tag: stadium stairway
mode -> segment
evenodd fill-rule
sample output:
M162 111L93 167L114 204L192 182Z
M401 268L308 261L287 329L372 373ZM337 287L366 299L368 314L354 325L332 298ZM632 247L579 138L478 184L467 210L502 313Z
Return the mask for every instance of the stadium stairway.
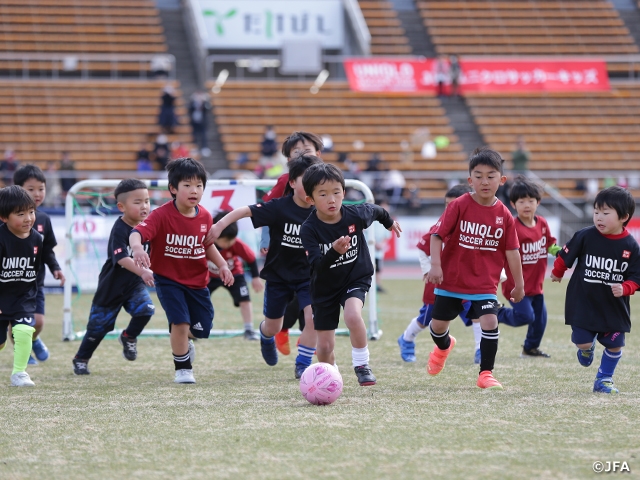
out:
M393 0L392 3L407 37L412 50L413 55L420 55L428 58L432 58L436 56L435 46L433 44L427 30L423 25L420 15L418 13L414 0Z
M467 156L476 148L485 144L485 142L472 116L469 108L464 98L451 96L447 97L441 97L440 101L446 112L446 114Z
M613 1L612 3L617 10L620 17L629 31L634 40L636 45L640 46L640 12L637 5L632 0L628 0L624 2Z

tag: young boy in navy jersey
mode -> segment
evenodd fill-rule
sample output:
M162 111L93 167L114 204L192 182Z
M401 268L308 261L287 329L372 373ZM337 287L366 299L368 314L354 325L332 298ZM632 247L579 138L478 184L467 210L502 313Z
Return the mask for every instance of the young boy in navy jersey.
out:
M305 323L298 345L298 353L295 363L294 376L298 379L309 365L316 350L316 335L312 321L311 299L309 295L309 283L310 279L309 266L300 237L301 226L312 210L312 205L306 201L306 196L302 187L302 176L307 168L322 162L319 158L309 155L304 155L289 162L289 182L284 196L270 201L266 203L240 207L231 212L214 225L206 239L216 239L229 224L245 217L251 217L254 227L268 226L270 230L270 241L266 260L260 275L266 282L263 312L266 318L260 325L262 355L267 365L274 366L278 361L278 355L274 337L282 328L285 310L293 295L297 296L300 311L304 309Z
M434 284L427 281L427 275L430 269L430 238L437 228L438 221L436 225L432 226L428 233L423 236L417 245L419 258L425 284L423 295L423 305L419 311L419 315L411 320L405 331L397 340L400 350L401 358L406 362L415 362L415 339L431 322L433 306L435 299ZM463 305L463 310L459 316L466 326L472 326L476 345L474 359L474 363L480 363L480 352L481 330L479 322L473 322L466 316L471 304L467 300ZM471 188L467 185L460 184L454 186L445 193L445 207L452 201L467 193L471 193Z
M217 266L212 262L208 262L210 277L208 289L211 294L221 286L226 288L232 296L235 306L240 308L244 326L244 339L249 340L256 340L260 338L253 328L253 317L251 300L244 273L243 260L248 264L252 278L252 286L255 292L262 292L263 285L259 277L259 272L255 254L248 245L238 238L238 227L237 222L231 222L221 233L219 238L214 242L221 255L225 259L234 278L233 286L225 286L219 275ZM230 212L221 210L214 218L214 225Z
M114 329L117 317L122 308L132 316L129 324L118 337L123 349L123 357L131 362L137 359L137 338L149 321L155 309L146 287L154 285L153 272L148 269L137 266L131 257L132 253L129 243L129 237L133 229L149 215L150 209L149 193L145 183L136 179L121 180L114 192L117 208L123 213L113 224L108 243L107 259L99 275L98 285L92 303L86 332L75 356L72 360L74 374L79 375L89 375L88 363L97 348L108 333ZM148 250L148 242L143 247Z
M596 341L605 347L599 368L594 382L593 391L610 394L619 393L613 382L614 371L622 355L622 348L625 344L625 333L630 332L631 323L629 298L640 286L640 249L636 241L626 228L635 210L635 201L628 191L615 185L599 192L594 200L593 225L578 231L561 249L554 263L551 279L555 282L560 282L565 271L577 262L567 288L565 307L565 323L572 328L572 341L578 348L577 357L580 364L588 368L593 361Z
M181 384L195 384L192 365L196 351L190 339L190 335L196 338L208 338L212 327L214 312L207 286L209 281L208 259L218 266L221 279L225 285L232 285L234 280L226 262L212 243L203 241L213 222L210 213L199 204L206 186L207 174L201 163L191 158L180 158L167 163L169 191L174 199L156 209L130 233L130 242L135 263L139 266L153 269L157 294L169 322L170 338L175 370L174 382ZM143 242L149 241L151 257L144 251Z
M61 268L58 263L53 249L58 244L48 215L38 209L42 204L46 196L46 178L39 167L32 165L26 165L16 170L13 176L14 184L23 187L34 200L36 205L36 218L34 227L43 237L43 261L48 267L54 278L60 281L60 285L64 286L65 278ZM49 350L39 336L43 328L45 319L45 298L44 291L45 269L41 268L38 275L38 293L36 301L36 309L35 318L36 322L32 348L37 360L43 362L49 358ZM38 363L31 356L28 363L33 364Z
M38 290L37 277L42 264L43 238L34 228L36 205L31 196L18 185L0 189L0 219L3 223L0 227L0 280L2 284L0 291L0 351L6 346L7 330L11 325L11 334L14 340L14 363L10 385L22 387L34 385L26 370L32 346L32 341L35 328L35 316Z
M469 160L469 183L474 192L462 196L448 205L436 230L431 237L431 267L427 280L437 285L430 330L435 345L428 362L427 371L432 376L438 375L444 367L447 358L457 341L449 333L449 324L463 309L463 301L468 300L472 302L467 316L471 319L479 319L482 329L480 369L477 386L484 389L502 389L502 385L494 378L492 372L497 351L499 334L497 316L499 306L496 294L501 272L506 260L515 280L515 286L509 297L515 304L524 297L524 283L514 220L508 209L495 195L498 187L506 181L503 171L503 160L498 152L483 147L474 151ZM443 240L450 237L448 241L442 249Z
M520 245L520 251L525 290L525 297L518 303L511 303L512 308L502 307L498 310L497 316L500 323L516 327L528 324L527 334L523 346L521 358L549 358L549 355L539 349L547 325L547 309L544 301L543 288L544 278L546 274L548 252L555 256L560 249L551 233L547 221L541 216L535 214L542 197L539 186L523 176L518 176L511 188L509 196L511 205L517 212L515 223ZM503 295L508 299L515 284L511 272L507 269L507 278L502 284Z
M366 328L362 315L365 297L370 288L374 269L363 231L376 220L399 236L401 231L399 224L392 219L386 210L374 204L342 205L345 193L345 182L342 172L333 164L319 164L311 167L305 173L302 180L308 203L314 204L315 209L301 227L301 236L311 269L310 291L313 308L313 322L318 335L317 361L335 364L335 332L339 322L341 304L344 309L345 324L349 330L352 347L352 363L360 386L375 385L376 379L369 365L369 354Z

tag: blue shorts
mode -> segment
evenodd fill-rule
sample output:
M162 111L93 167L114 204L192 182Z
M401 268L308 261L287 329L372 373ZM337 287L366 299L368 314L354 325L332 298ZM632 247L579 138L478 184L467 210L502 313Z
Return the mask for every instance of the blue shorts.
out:
M417 319L417 322L424 326L428 326L432 318L433 304L428 305L424 304L423 305L420 310ZM465 326L471 326L473 322L467 316L468 313L471 306L471 301L464 300L462 304L463 308L462 312L458 313Z
M155 312L155 308L148 292L146 288L141 284L133 291L125 301L117 305L109 306L100 306L92 303L87 328L87 335L95 334L102 335L114 330L117 317L122 307L132 318L146 316L152 316Z
M273 319L278 319L284 316L288 303L293 299L294 293L297 297L300 311L311 304L309 289L310 280L299 284L291 285L277 282L267 281L265 287L263 309L263 313L266 318Z
M625 346L625 332L609 332L605 333L601 332L594 332L580 327L572 326L572 332L571 339L574 344L585 344L592 343L595 339L606 348L616 348Z
M35 319L34 315L25 314L18 319L10 320L5 317L5 318L0 319L0 345L4 344L7 339L7 331L9 326L23 325L31 327L35 329Z
M36 297L36 307L35 314L39 314L44 315L45 313L45 300L44 287L40 286L38 289Z
M169 324L190 324L190 330L193 336L197 338L208 338L213 325L214 309L209 295L209 291L206 287L201 289L193 289L180 284L160 275L154 274L157 296L167 316Z

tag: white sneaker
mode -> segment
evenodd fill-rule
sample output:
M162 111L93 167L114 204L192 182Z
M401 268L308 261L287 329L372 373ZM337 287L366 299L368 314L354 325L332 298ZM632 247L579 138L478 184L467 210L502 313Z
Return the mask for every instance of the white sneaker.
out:
M19 373L12 374L10 380L11 378L11 385L19 387L31 387L35 386L34 382L31 380L29 375L25 372L17 372Z
M193 373L193 369L179 369L175 373L174 383L185 384L192 384L196 383Z
M189 348L188 352L192 365L195 361L196 355L196 351L194 342L191 338L189 341Z

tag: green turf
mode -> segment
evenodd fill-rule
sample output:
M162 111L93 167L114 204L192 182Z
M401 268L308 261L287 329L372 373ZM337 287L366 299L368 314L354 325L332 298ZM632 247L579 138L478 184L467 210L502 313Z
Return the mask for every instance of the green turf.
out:
M315 478L583 478L592 476L594 461L627 461L633 476L640 474L640 396L638 338L632 332L614 380L622 393L613 397L590 392L603 347L598 347L594 365L587 369L578 365L568 329L562 322L565 284L546 284L550 322L541 348L552 355L551 359L520 359L519 354L526 330L502 326L495 375L504 384L505 391L482 391L475 387L478 366L473 365L473 334L456 319L450 328L459 341L441 375L430 379L423 368L433 343L426 332L417 339L418 363L406 364L400 359L396 339L421 305L421 282L386 280L388 293L380 296L379 313L383 337L370 345L372 364L379 385L359 388L351 366L349 338L337 338L337 358L345 383L343 394L333 406L315 407L303 400L293 377L294 353L272 368L263 363L257 343L235 338L197 341L196 385L174 385L172 360L167 338L141 338L137 362L124 361L118 341L105 340L90 363L91 376L74 377L70 363L79 342L61 342L61 296L47 296L48 321L43 337L52 352L49 361L28 369L37 386L29 390L9 387L12 359L10 348L0 353L0 479L73 479L158 478L176 479ZM215 292L216 328L240 328L239 315L226 291ZM86 316L91 297L83 297L74 305L80 319ZM165 327L160 306L152 327ZM255 295L254 310L258 319L261 295ZM126 326L126 317L121 316L117 327ZM635 300L635 317L637 322L640 305ZM76 330L85 328L78 320Z

